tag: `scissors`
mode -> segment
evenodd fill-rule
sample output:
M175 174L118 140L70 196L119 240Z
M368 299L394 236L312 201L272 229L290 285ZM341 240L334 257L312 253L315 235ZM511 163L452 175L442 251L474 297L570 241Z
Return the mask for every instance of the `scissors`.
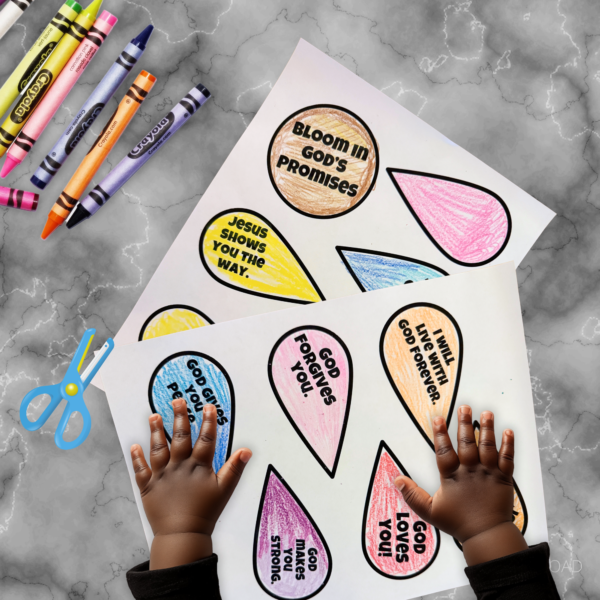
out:
M85 441L91 429L91 417L84 400L83 393L114 347L114 342L110 337L80 377L79 372L96 331L95 329L87 329L61 383L52 385L40 386L32 390L23 398L20 408L20 417L22 425L29 431L35 431L42 427L64 398L67 403L55 434L55 443L60 449L67 450L75 448ZM79 412L83 418L83 429L76 439L69 442L65 441L63 437L65 429L70 418L74 412ZM39 418L33 422L28 419L27 410L34 398L47 393L51 398L50 403Z

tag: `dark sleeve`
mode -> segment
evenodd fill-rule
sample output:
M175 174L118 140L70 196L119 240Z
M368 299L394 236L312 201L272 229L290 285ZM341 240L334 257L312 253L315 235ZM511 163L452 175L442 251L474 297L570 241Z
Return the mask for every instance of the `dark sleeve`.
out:
M549 566L549 547L547 543L542 543L523 551L481 564L466 568L465 572L476 595L478 600L560 600L555 583L552 577Z
M185 565L159 570L149 570L149 561L136 566L126 573L127 581L133 596L136 600L221 600L217 572L217 554Z

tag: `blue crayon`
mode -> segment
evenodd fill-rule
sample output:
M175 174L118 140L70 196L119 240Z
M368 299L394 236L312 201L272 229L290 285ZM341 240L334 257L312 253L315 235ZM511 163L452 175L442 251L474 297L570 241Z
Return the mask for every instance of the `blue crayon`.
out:
M449 275L445 271L433 265L415 259L383 252L338 246L336 248L348 270L359 287L364 292L378 290L397 285L422 281Z
M78 203L66 222L67 228L71 228L94 214L154 155L163 147L165 143L210 97L210 92L200 84L194 88L152 129L86 197Z
M32 177L31 182L40 189L44 189L65 162L126 77L142 55L153 30L153 26L149 25L135 38L127 45L116 61L111 67L54 146L51 151L45 158Z

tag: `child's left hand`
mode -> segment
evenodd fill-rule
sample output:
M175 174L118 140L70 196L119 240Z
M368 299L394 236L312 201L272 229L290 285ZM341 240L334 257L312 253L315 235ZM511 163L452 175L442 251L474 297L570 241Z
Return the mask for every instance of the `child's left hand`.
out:
M233 454L217 474L212 467L217 433L217 412L214 405L204 405L202 426L197 440L192 450L190 428L185 399L173 400L174 420L172 441L170 451L166 440L161 416L156 414L150 416L151 439L150 468L145 459L142 448L136 444L131 447L133 465L145 512L155 536L152 545L150 563L150 570L168 568L193 562L212 555L211 535L219 517L236 487L247 463L253 454L244 447Z

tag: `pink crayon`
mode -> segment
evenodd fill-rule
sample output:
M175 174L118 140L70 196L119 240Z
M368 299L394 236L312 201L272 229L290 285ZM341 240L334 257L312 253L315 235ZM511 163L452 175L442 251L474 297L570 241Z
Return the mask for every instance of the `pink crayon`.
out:
M107 11L103 11L89 31L77 50L71 57L52 86L13 143L8 153L0 174L2 178L6 177L16 166L22 162L55 114L106 38L113 28L118 19Z
M0 186L0 206L5 206L28 211L35 211L37 207L39 198L39 194L31 192Z

